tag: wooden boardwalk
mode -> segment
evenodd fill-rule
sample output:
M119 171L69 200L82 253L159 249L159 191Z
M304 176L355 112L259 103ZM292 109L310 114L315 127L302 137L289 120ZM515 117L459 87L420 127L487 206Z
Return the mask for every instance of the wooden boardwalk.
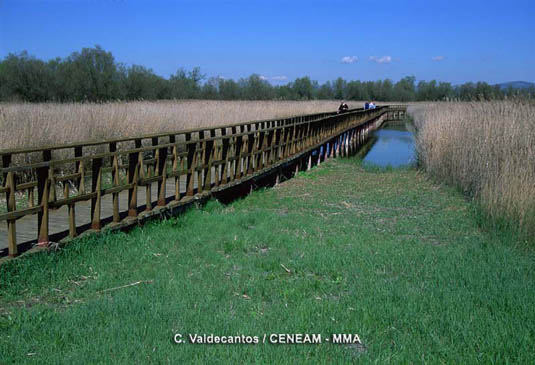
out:
M373 110L354 109L342 114L329 112L265 121L259 121L127 138L24 149L0 150L1 162L0 174L1 180L0 193L6 197L7 213L0 213L0 256L15 256L31 248L34 241L45 245L68 236L72 238L83 231L127 227L156 214L174 214L197 199L215 195L223 199L268 177L279 176L285 168L294 171L307 168L327 158L354 153L365 141L371 131L380 127L384 120L398 118L405 114L406 106L383 106ZM25 202L25 193L30 198Z

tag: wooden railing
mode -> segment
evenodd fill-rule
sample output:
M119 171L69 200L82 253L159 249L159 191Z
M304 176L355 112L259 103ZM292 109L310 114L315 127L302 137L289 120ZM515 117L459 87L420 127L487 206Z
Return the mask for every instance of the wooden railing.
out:
M227 188L301 157L322 159L336 154L341 148L362 139L359 131L381 117L385 119L389 113L405 113L405 105L367 110L355 109L343 114L323 113L286 118L204 128L102 141L24 149L0 150L2 160L0 194L5 194L6 209L0 216L0 222L7 221L7 242L9 257L20 253L17 244L17 220L37 214L37 243L44 245L49 243L50 212L67 207L69 237L75 237L82 229L76 221L76 208L81 202L90 201L90 229L99 230L103 227L103 214L109 214L112 225L137 219L143 204L147 213L157 207L174 206L188 203L197 196ZM111 195L112 209L108 212L102 212L102 198ZM129 192L121 196L129 202L125 211L120 210L119 199L122 192ZM138 201L138 190L144 188L147 196L142 205ZM157 185L157 201L151 200L153 183ZM173 191L167 194L169 180L174 181Z

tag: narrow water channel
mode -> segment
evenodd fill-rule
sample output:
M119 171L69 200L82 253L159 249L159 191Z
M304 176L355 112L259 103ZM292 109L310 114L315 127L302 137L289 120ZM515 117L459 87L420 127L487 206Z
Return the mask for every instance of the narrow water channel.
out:
M411 125L407 123L399 121L400 122L388 122L380 129L374 132L370 139L368 146L365 146L367 152L363 160L366 163L372 164L384 167L388 166L397 167L405 165L412 165L416 163L415 142L414 131Z

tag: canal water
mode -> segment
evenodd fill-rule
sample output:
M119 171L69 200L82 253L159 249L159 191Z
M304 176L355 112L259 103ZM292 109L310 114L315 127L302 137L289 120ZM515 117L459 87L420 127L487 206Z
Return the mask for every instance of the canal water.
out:
M411 124L399 121L400 122L388 122L380 129L374 132L365 148L367 152L363 160L366 163L384 167L389 166L396 167L416 164L415 139L414 130Z

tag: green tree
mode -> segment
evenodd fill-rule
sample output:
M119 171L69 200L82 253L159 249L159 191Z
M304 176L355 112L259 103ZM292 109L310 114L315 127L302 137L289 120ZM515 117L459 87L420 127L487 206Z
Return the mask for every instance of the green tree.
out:
M218 83L218 87L220 98L224 100L236 100L240 98L240 90L238 85L235 81L231 79L227 79L219 78Z
M219 99L219 93L218 86L219 88L219 83L217 78L211 78L202 86L201 97L204 99L210 99L212 100Z
M121 98L121 82L124 75L119 72L113 56L110 52L106 52L98 45L94 48L84 48L79 52L72 53L62 64L59 71L63 92L63 98L79 101L103 101Z
M292 84L293 92L297 99L302 100L308 100L313 99L314 95L314 87L309 77L304 77L302 78L297 78Z
M275 98L275 91L273 87L265 80L257 74L251 74L248 78L239 80L239 84L242 92L241 95L243 99L250 100L269 100Z
M475 93L478 100L494 100L495 98L493 91L494 91L492 87L485 82L477 82L477 83L475 87Z
M329 100L334 99L334 93L333 88L330 81L327 81L319 87L317 94L319 99L325 99Z
M393 92L393 98L397 101L403 102L412 101L416 100L415 83L415 76L408 76L403 78L394 85Z
M439 82L437 89L437 100L451 100L455 97L455 93L454 89L451 84L452 83L444 82Z
M460 99L464 101L472 101L477 100L477 96L476 89L475 85L471 82L467 82L467 83L461 85L458 90L458 94Z
M50 69L45 62L29 56L27 52L25 51L19 54L9 54L4 60L1 65L0 72L0 94L3 100L22 100L32 102L39 102L48 100L53 97L53 83L54 77Z
M287 84L289 85L284 85L276 86L275 88L276 98L279 100L296 100L297 96L291 84Z
M211 78L202 85L201 82L205 77L197 67L190 71L180 68L168 80L156 74L151 69L138 65L128 67L116 62L111 52L107 52L97 45L93 48L84 48L79 52L74 52L65 59L57 58L45 62L29 55L26 51L16 54L8 54L0 63L0 100L19 100L33 102L54 101L102 101L122 99L133 100L181 99L202 98L231 100L242 99L256 100L279 99L286 100L339 99L389 101L438 100L485 100L502 99L506 97L535 97L535 88L526 89L502 88L498 85L492 86L484 82L467 83L454 87L448 82L422 81L415 85L415 76L407 76L395 83L388 79L363 82L359 80L347 81L340 77L332 82L328 81L321 85L307 76L296 79L288 84L274 87L259 75L254 74L237 82L231 79Z
M346 90L347 82L343 79L340 77L335 80L333 84L333 88L334 98L338 100L341 100L346 98Z
M163 98L162 92L163 84L165 80L159 76L156 75L152 70L139 65L133 65L127 69L124 84L125 92L124 90L125 97L129 100L153 100Z
M429 81L431 82L421 81L419 82L417 87L416 96L417 100L421 101L428 100L434 101L435 100L440 100L439 89L438 91L436 80Z
M196 67L191 72L187 72L183 69L178 69L176 73L170 77L169 81L171 92L172 98L179 99L191 99L198 98L201 94L201 90L200 81L206 76L200 73L200 68Z
M350 100L363 100L364 89L363 84L359 81L349 81L351 82L347 82L346 89L346 98Z
M385 79L382 83L381 99L379 100L386 101L392 101L393 99L393 95L394 91L393 89L394 85L392 81L389 79Z

